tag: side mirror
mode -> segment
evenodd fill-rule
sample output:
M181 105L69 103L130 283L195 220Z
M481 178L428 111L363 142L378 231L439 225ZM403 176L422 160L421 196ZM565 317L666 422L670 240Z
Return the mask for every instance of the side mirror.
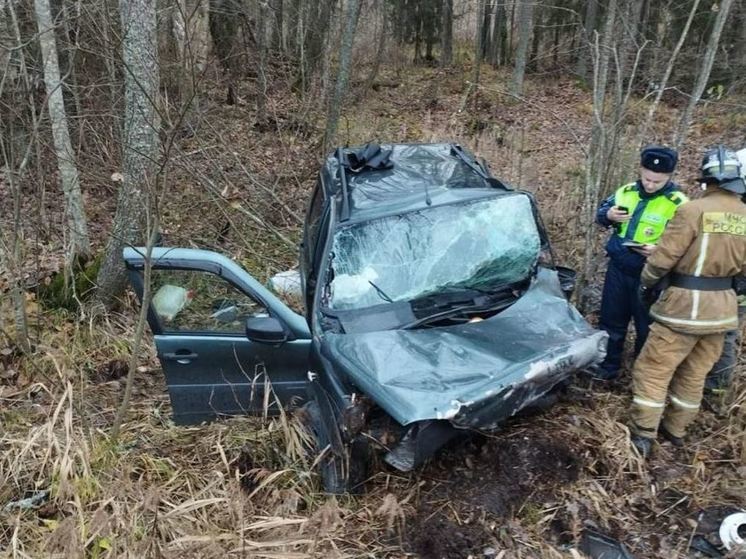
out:
M570 300L575 289L577 276L577 272L570 268L562 266L556 266L561 288L567 299Z
M245 331L247 338L252 341L269 344L281 344L288 340L288 335L283 325L277 318L264 316L266 317L250 317L246 319Z

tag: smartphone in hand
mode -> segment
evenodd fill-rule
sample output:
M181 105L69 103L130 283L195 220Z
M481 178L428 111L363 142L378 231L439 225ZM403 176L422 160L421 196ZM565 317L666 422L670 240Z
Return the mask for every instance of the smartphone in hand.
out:
M623 206L617 206L618 211L623 212L621 213L627 214L629 213L629 209L627 207Z

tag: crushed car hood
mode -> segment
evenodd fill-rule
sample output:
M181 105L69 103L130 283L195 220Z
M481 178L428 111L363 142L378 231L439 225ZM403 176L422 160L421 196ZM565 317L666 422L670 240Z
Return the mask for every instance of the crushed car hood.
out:
M322 341L322 353L346 374L365 393L402 425L424 420L445 419L461 427L490 428L530 404L574 371L600 361L604 358L607 334L593 329L563 295L556 272L540 268L528 291L509 308L484 321L449 327L412 330L393 330L352 334L327 334Z

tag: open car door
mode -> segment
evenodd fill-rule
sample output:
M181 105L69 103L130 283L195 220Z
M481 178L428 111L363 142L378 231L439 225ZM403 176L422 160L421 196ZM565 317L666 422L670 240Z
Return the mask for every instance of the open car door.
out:
M305 319L293 311L233 261L223 255L203 250L159 247L152 250L151 301L148 318L167 383L176 424L196 423L223 415L239 415L253 413L277 413L279 407L301 403L306 396L311 336ZM146 249L126 248L123 253L131 284L142 301Z

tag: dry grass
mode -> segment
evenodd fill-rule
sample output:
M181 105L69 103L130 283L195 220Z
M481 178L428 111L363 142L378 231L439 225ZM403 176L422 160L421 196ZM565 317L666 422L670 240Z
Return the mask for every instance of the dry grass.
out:
M97 362L118 346L117 339L129 330L126 320L92 328L82 323L66 334L77 343L33 357L49 378L23 387L0 386L2 433L0 437L0 505L48 489L50 500L35 510L0 512L0 548L6 557L353 557L398 557L415 550L409 526L427 527L420 515L427 510L431 488L468 479L459 467L450 481L437 464L408 476L379 467L364 497L339 499L321 494L303 430L294 418L284 415L265 422L247 417L198 427L177 427L170 423L159 374L145 365L137 376L136 403L117 446L111 445L106 431L122 392L118 380L96 383L95 369L79 365ZM511 517L492 514L461 502L457 490L445 502L448 522L482 532L485 544L507 553L503 557L571 557L569 545L585 526L593 526L622 538L645 558L664 549L669 557L687 557L686 544L696 511L715 505L746 506L743 453L746 390L740 385L726 422L704 413L694 428L698 442L687 452L662 446L647 466L629 448L624 420L628 397L625 390L613 392L577 387L570 399L544 416L516 422L496 437L506 442L538 433L563 442L583 465L576 482L552 487L548 493L529 495ZM467 468L481 456L463 444L449 459Z

